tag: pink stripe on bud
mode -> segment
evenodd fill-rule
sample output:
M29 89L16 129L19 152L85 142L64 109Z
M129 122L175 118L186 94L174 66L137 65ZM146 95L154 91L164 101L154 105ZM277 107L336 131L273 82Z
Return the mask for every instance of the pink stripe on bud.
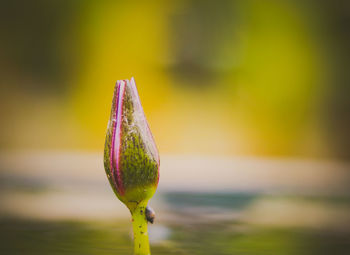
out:
M122 184L120 169L119 165L120 159L120 154L121 134L122 112L124 95L125 91L126 82L122 80L121 81L117 81L117 95L115 100L116 110L115 120L113 130L112 142L111 147L112 145L111 158L111 171L113 178L116 183L116 186L119 192L122 194L124 193L123 182Z

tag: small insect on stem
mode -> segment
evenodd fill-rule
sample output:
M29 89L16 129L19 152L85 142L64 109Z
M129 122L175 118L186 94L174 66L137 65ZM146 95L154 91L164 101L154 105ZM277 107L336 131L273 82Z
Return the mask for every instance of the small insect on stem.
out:
M149 206L146 207L146 213L145 211L147 221L153 224L153 223L155 219L155 211Z

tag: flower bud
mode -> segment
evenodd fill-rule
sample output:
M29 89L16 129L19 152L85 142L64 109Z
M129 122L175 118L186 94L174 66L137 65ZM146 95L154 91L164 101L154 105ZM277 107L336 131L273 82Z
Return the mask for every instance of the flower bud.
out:
M139 203L148 201L153 195L157 187L159 178L159 155L155 143L144 114L136 87L134 79L129 80L118 80L115 87L110 118L107 128L104 155L104 165L107 176L112 187L118 198L132 211Z

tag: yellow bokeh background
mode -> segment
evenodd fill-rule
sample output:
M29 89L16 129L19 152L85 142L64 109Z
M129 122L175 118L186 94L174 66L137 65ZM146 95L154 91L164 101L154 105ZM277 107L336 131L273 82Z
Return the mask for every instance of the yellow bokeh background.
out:
M1 135L2 148L46 150L59 149L100 151L103 147L105 131L110 109L115 80L135 77L144 109L161 153L180 154L244 155L271 156L324 157L342 156L342 145L337 143L345 134L337 132L337 123L329 128L330 116L334 113L325 111L330 103L328 95L343 88L334 86L335 57L331 54L338 41L329 39L321 32L327 21L324 11L312 12L315 5L292 1L223 1L219 3L207 1L86 1L75 4L67 4L56 11L57 26L52 26L47 33L53 37L53 43L46 44L52 70L58 66L64 70L60 75L43 78L47 71L44 67L26 75L19 64L8 65L3 61L3 76L6 80L2 95L3 121Z

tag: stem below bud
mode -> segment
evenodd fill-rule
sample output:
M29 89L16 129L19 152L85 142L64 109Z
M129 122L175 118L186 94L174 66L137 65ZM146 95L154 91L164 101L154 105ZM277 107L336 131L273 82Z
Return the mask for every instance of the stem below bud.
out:
M132 213L132 221L134 237L134 254L137 255L150 255L149 241L148 237L147 222L145 214L146 210L146 204L140 203L135 209Z

